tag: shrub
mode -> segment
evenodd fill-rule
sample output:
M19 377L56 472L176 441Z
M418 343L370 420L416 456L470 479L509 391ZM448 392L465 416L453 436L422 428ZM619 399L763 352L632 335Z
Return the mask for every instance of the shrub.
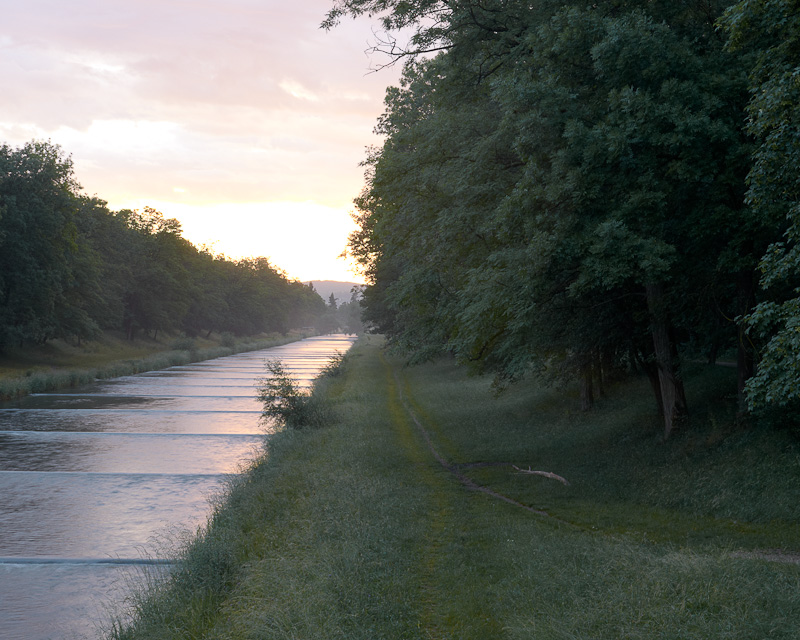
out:
M274 423L280 426L296 429L321 427L331 420L331 411L327 402L318 394L300 389L296 382L287 371L280 360L265 360L265 366L269 375L258 380L258 399L263 403L262 423ZM323 371L323 375L330 375L327 371L330 364Z
M195 351L197 347L196 341L192 338L184 336L177 339L171 344L171 348L175 350L188 351Z
M341 375L345 361L345 355L338 350L330 357L328 362L322 370L320 376L333 378Z

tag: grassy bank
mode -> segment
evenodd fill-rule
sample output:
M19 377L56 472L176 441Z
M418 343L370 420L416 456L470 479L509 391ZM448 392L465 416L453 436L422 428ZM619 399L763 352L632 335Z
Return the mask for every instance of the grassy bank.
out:
M12 350L0 357L0 401L18 398L31 393L42 393L86 384L94 380L126 375L258 349L275 346L303 338L307 336L296 332L288 335L268 334L237 340L228 335L191 339L167 335L159 340L141 339L131 341L109 333L96 340L75 345L59 340L53 340L45 345Z
M319 430L282 432L270 437L265 458L241 479L161 591L145 592L130 602L136 623L111 635L116 638L317 638L321 639L486 638L584 639L800 638L800 565L792 563L800 549L800 443L792 431L734 428L728 405L729 371L698 368L693 374L695 427L666 444L658 440L659 427L645 383L634 381L616 386L592 413L582 414L568 392L521 384L496 400L487 381L466 377L446 361L409 369L383 355L375 340L357 347L347 361L346 375L329 381L324 390L339 416L333 425ZM510 465L557 473L570 483L520 472ZM476 490L476 482L513 502Z

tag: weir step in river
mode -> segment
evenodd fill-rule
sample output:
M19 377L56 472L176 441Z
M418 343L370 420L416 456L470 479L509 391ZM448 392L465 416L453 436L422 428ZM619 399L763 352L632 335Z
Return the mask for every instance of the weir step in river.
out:
M341 335L310 338L278 347L104 381L65 393L37 394L0 406L0 637L4 640L62 640L100 637L100 627L144 573L169 569L170 548L206 521L212 497L222 489L226 480L259 452L264 436L255 388L257 379L265 376L264 359L280 359L289 373L302 385L309 385L336 352L345 353L355 339Z

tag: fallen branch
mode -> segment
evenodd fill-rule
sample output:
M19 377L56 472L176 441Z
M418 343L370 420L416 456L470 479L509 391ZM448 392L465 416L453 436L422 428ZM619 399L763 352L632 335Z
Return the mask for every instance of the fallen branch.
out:
M564 478L554 473L550 472L531 470L530 467L526 470L520 468L515 465L512 465L513 468L522 473L541 476L552 479L556 480L562 483L566 486L570 486L570 483Z

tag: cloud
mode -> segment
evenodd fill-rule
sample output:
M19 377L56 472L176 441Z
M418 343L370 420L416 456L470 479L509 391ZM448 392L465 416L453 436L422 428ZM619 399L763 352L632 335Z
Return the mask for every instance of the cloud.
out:
M293 97L303 100L308 100L314 102L319 102L320 98L315 94L307 89L297 82L289 80L284 80L279 85L280 88Z
M88 192L108 200L112 207L131 200L179 203L184 206L211 206L229 203L312 202L340 209L346 206L361 190L364 148L377 142L372 130L381 110L386 85L396 83L399 69L369 74L370 60L363 54L372 31L368 20L347 21L330 33L317 27L330 7L330 0L227 0L126 0L28 0L6 5L0 27L0 84L14 89L0 92L0 134L5 142L18 145L33 138L53 139L73 155L77 176Z
M104 154L153 159L154 155L166 152L175 148L181 129L181 124L170 122L121 120L95 120L85 130L81 131L64 126L53 133L53 139L67 149L76 148L87 154Z

